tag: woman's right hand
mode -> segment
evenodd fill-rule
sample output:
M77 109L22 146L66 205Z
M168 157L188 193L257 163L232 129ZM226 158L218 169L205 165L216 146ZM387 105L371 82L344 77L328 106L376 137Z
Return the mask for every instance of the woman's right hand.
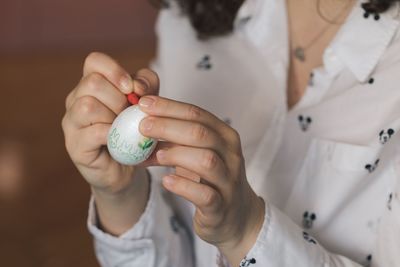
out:
M113 160L106 149L107 135L113 121L119 113L129 106L126 95L134 91L138 96L148 95L158 95L159 81L157 74L148 69L139 70L132 79L130 74L125 70L112 58L102 53L94 52L86 58L83 70L83 76L79 83L69 94L66 99L66 112L62 121L62 127L64 132L66 149L74 164L87 182L91 185L96 201L97 208L104 205L104 209L98 211L104 217L112 217L116 211L106 209L114 209L113 205L117 204L121 208L121 201L131 197L136 192L144 192L143 187L148 187L147 174L143 167L124 166ZM145 203L137 209L144 208ZM118 234L119 230L112 231ZM150 164L151 159L145 163ZM103 221L108 219L103 217ZM125 204L129 206L130 202Z

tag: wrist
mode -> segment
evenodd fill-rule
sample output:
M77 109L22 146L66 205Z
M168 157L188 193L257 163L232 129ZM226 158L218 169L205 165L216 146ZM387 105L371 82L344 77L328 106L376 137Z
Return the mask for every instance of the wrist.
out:
M105 188L101 187L91 186L91 191L96 200L99 199L109 202L113 202L117 203L119 202L123 202L134 197L139 193L144 191L149 185L149 178L150 176L146 168L139 167L134 170L132 175L127 179L130 181L122 183L125 185L114 188L109 187Z
M92 188L93 197L94 197L97 214L97 223L99 228L108 233L115 236L120 236L134 226L144 211L147 204L150 192L150 177L147 171L144 168L139 171L139 169L135 171L135 175L131 184L122 190L112 193L105 191Z
M232 266L239 266L241 261L249 252L256 242L259 234L261 230L264 223L265 213L265 203L263 199L254 194L254 200L252 201L253 205L249 210L246 221L243 228L242 227L240 231L240 235L236 235L236 238L227 244L219 247L220 251L224 254Z

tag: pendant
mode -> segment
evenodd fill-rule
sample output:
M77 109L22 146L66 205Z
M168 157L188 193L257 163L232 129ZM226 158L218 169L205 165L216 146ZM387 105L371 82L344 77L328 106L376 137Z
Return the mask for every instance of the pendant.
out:
M295 48L294 52L294 56L299 60L302 62L306 61L305 60L305 51L302 47L299 47Z

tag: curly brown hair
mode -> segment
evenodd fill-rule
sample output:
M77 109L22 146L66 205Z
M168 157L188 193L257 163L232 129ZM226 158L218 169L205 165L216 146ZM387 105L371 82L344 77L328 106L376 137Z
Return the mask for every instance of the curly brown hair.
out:
M206 39L212 37L228 34L233 31L233 26L236 15L240 7L245 0L171 0L177 2L181 8L184 14L188 16L193 27L197 32L200 39ZM361 5L367 13L378 14L387 11L391 6L391 5L400 0L369 0ZM157 3L159 7L168 7L168 0L149 0L154 3Z

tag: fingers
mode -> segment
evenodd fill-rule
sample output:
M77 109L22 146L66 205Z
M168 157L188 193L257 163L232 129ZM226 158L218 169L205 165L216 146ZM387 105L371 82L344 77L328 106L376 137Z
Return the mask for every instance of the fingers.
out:
M92 53L86 58L84 66L84 75L77 88L70 93L66 100L66 109L68 110L77 99L87 95L95 97L113 111L117 115L129 105L125 95L134 92L140 96L150 94L158 94L159 88L159 80L156 73L148 69L140 69L135 75L134 81L129 74L113 59L107 55L96 52Z
M117 88L126 94L133 92L133 83L132 79L130 75L124 68L120 66L118 62L109 56L105 54L97 52L91 52L85 60L83 71L83 75L84 77L93 73L100 73Z
M117 114L127 107L128 103L125 95L134 92L140 96L150 94L158 94L159 90L159 79L156 73L148 69L140 69L135 75L134 81L131 76L124 68L119 65L117 61L105 54L97 52L93 52L87 56L84 64L83 77L77 88L70 93L66 100L66 109L69 109L76 100L82 96L89 95L97 98Z
M66 138L66 147L71 157L75 163L86 165L91 165L94 160L96 160L97 156L101 151L102 146L106 145L107 141L107 135L111 125L107 124L98 123L93 125L74 132L69 138Z
M78 141L79 146L83 152L88 152L96 150L100 149L98 148L107 144L107 138L108 132L111 126L110 124L97 123L89 127L80 130L80 137Z
M142 167L157 166L161 166L161 165L156 155L159 150L168 150L178 145L168 142L159 141L157 144L157 145L153 152L147 160L138 165L138 166Z
M178 166L191 171L197 174L214 186L222 190L225 186L227 182L227 171L224 163L214 150L197 148L182 146L176 146L165 150L160 150L156 153L159 164L166 166Z
M83 75L86 76L95 73L100 73L111 83L123 93L128 94L134 92L141 96L147 94L158 94L159 88L159 80L156 73L148 69L144 69L140 70L134 75L135 79L132 79L132 77L116 60L105 54L97 52L93 52L87 56L84 65Z
M98 73L92 73L83 78L74 91L72 96L67 100L67 111L73 105L75 101L80 98L86 96L91 96L95 98L102 103L116 114L118 114L128 106L128 102L126 96L122 93L102 75Z
M156 117L147 117L142 120L139 126L139 130L144 136L148 136L157 139L165 140L174 143L187 146L215 149L218 151L223 151L223 147L224 141L220 138L216 132L205 126L199 123L195 123L176 119Z
M168 117L182 120L186 120L190 121L199 122L214 128L214 127L223 128L223 123L219 119L212 114L194 105L184 103L156 96L147 96L140 99L139 104L142 110L150 115L158 116L163 117Z
M236 131L225 123L209 112L202 109L197 106L172 100L156 96L148 96L140 98L139 104L142 110L150 115L162 117L166 117L194 122L198 122L212 129L225 139L229 148L235 152L241 151L240 138Z
M174 175L169 175L163 178L163 184L165 188L169 191L182 197L191 202L204 213L208 213L209 212L214 213L218 211L222 201L221 195L214 189L207 185L198 183L180 176Z
M159 88L160 84L158 75L153 71L149 69L144 68L136 72L134 76L134 91L137 95L141 96L146 95L158 95L159 93Z
M192 171L182 168L178 166L176 166L175 169L175 174L179 176L181 176L196 182L200 182L201 181L201 177L197 174Z
M77 129L84 128L97 123L110 124L112 123L116 116L114 112L108 108L96 98L91 96L83 96L77 100L66 114L66 119L71 126Z

